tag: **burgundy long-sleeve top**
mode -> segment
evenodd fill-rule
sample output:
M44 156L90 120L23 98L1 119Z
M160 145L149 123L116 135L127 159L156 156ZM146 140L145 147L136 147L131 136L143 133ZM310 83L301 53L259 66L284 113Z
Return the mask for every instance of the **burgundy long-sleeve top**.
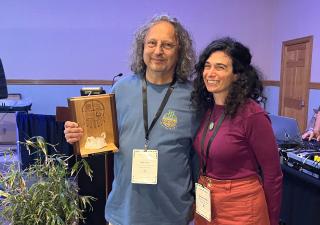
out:
M255 101L249 100L239 108L234 118L226 116L209 150L209 155L207 163L206 176L216 179L225 180L229 180L243 178L255 175L262 175L263 187L267 203L270 221L271 225L277 225L279 221L280 208L281 204L282 184L282 174L277 146L269 118L263 109ZM204 133L204 128L207 124L211 109L210 108L203 118L201 125L194 141L194 146L202 161L205 153L201 153L201 140ZM224 110L224 106L215 105L211 116L210 120L217 124L220 117ZM208 131L204 143L205 152L210 138L214 129Z

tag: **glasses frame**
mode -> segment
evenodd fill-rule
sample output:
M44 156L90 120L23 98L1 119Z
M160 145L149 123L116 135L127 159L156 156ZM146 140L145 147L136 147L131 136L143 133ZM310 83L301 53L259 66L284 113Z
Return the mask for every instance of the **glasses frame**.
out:
M148 40L144 42L144 46L150 49L154 49L155 48L158 46L158 42L160 42L160 48L163 50L174 50L175 48L178 44L172 43L174 42L164 41L159 41L152 39L150 40Z

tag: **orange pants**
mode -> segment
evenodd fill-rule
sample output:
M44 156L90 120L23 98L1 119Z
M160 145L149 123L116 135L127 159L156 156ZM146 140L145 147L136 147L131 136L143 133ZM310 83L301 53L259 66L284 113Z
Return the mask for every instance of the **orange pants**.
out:
M211 211L212 219L210 223L204 218L196 213L195 214L195 225L270 225L267 206L263 189L258 177L255 176L242 179L232 180L218 180L202 176L199 179L198 183L203 185L211 191Z

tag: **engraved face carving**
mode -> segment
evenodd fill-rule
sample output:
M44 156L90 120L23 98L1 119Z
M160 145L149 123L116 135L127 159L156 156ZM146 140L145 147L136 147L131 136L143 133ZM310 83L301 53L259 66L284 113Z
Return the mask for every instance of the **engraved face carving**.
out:
M104 119L104 115L105 109L103 104L98 100L90 100L86 101L82 108L82 111L84 116L85 126L89 128L95 128L100 127L104 124L105 120Z

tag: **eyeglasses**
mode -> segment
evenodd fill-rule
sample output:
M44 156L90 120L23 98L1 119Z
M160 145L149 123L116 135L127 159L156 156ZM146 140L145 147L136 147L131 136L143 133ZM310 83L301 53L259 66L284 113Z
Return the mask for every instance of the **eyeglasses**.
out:
M165 41L161 42L160 43L160 47L161 49L170 50L174 49L177 45L173 43ZM149 48L154 48L158 45L158 41L154 40L149 40L145 42L145 46Z

